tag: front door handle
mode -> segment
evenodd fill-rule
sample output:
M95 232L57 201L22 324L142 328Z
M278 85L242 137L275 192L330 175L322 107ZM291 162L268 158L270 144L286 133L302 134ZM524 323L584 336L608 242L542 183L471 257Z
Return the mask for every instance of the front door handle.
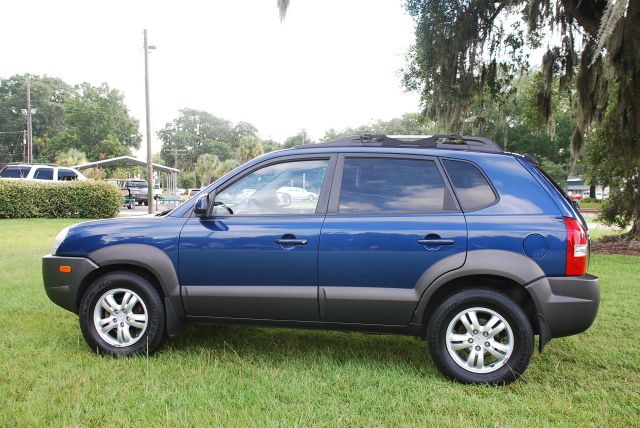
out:
M309 244L307 239L278 239L273 242L275 243L284 246L296 246L305 245Z
M421 245L436 246L447 246L454 245L454 240L452 239L430 238L432 239L421 239L417 240L417 243Z

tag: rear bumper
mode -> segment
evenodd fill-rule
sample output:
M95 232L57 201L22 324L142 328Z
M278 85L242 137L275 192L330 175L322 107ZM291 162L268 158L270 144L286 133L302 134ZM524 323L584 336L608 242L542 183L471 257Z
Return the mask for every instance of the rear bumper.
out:
M599 307L600 295L599 278L591 275L570 277L548 277L542 278L528 285L527 288L535 303L539 320L541 347L552 338L572 335L580 333L588 329L595 319Z
M84 278L90 273L99 267L89 259L80 257L60 257L52 255L43 256L42 268L44 287L47 294L51 301L65 309L77 314L78 306L78 292ZM69 273L64 273L60 271L60 266L69 266L71 269Z

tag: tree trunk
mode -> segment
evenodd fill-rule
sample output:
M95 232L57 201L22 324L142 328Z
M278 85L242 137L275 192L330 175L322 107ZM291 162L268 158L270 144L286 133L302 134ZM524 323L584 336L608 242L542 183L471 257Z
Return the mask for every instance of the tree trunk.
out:
M596 186L593 184L591 184L589 190L589 197L592 199L596 199Z

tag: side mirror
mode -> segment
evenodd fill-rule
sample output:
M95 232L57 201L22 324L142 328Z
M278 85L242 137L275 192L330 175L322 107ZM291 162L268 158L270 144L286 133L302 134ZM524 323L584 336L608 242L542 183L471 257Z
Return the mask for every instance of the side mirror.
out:
M207 194L200 196L196 201L196 202L194 206L194 213L197 217L201 218L205 218L207 216L209 203L209 199L208 194Z

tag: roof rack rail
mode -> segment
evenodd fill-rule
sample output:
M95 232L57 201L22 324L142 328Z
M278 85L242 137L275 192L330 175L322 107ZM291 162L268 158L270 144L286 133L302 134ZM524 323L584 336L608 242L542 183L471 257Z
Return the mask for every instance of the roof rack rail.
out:
M455 134L439 134L426 136L416 135L402 135L362 134L364 135L348 137L324 143L310 144L299 146L296 148L331 147L346 147L355 146L364 147L368 146L381 147L414 147L440 149L464 150L473 151L495 153L503 153L502 148L492 140L486 137L466 136Z

